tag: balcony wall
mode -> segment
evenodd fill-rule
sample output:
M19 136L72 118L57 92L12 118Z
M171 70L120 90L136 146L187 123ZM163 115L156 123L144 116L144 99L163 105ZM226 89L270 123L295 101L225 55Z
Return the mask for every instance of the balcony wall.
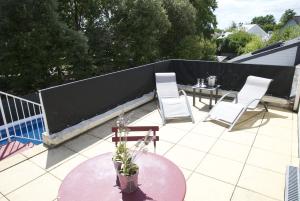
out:
M218 75L218 83L222 85L221 89L228 90L240 90L244 83L247 76L254 75L274 79L267 94L277 97L289 99L295 67L279 66L224 63L201 61L177 60L168 60L149 64L134 68L91 78L42 90L39 92L42 98L50 135L54 134L100 114L104 113L118 106L147 94L155 89L155 72L175 72L177 77L178 84L189 85L195 84L196 78L203 78L209 75Z

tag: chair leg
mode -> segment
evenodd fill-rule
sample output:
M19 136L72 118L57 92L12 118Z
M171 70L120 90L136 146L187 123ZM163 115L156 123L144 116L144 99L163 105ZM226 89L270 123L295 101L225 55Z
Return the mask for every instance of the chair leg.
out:
M166 120L162 110L159 108L158 107L158 111L162 119L163 126L164 125L166 124Z
M244 108L239 114L234 121L230 126L228 129L228 131L231 131L232 129L236 124L242 115L243 115L247 108Z
M264 102L262 102L264 107L266 111L267 113L268 111L267 104Z
M206 122L210 116L210 114L209 114L204 118L203 122Z
M196 123L195 122L191 108L187 98L185 94L185 98L186 102L190 115L192 122L192 123Z

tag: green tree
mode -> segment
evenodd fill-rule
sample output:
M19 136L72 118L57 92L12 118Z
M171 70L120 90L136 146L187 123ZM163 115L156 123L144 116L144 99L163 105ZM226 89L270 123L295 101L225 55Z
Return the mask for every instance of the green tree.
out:
M247 43L244 47L239 49L239 53L243 54L255 51L256 50L263 48L265 45L265 44L260 37L256 36L253 36L250 42Z
M77 77L81 77L83 73L87 73L88 69L86 65L89 63L86 59L87 47L86 39L83 35L66 28L68 27L59 21L56 11L56 5L54 0L9 0L0 2L0 69L1 74L0 78L7 88L5 90L12 90L17 93L26 93L51 84L56 84L65 80L66 73L69 79L73 79Z
M110 1L106 0L90 0L86 1L76 0L58 0L58 11L61 20L65 22L71 30L83 32L88 39L88 50L89 56L93 65L93 74L90 75L105 73L113 70L113 63L111 47L112 41L111 16L117 8L118 2L114 0Z
M269 31L273 31L275 27L276 23L275 19L273 15L265 15L267 16L262 16L254 17L251 22L251 24L257 24L263 28L261 29L265 29L263 30L267 32Z
M217 24L216 16L213 13L217 7L217 1L215 0L190 0L190 1L196 10L196 31L197 35L200 35L208 39L211 39Z
M283 27L290 19L292 19L296 14L293 9L287 9L287 11L286 9L284 13L281 17L280 19L280 23Z
M241 53L243 48L252 40L253 37L254 36L244 31L235 31L235 32L231 34L226 38L218 42L218 51L224 53L230 53L239 54Z
M229 32L235 31L238 27L236 22L232 21L230 26L225 30Z
M173 0L175 1L164 0L164 8L166 9L168 18L171 24L171 28L168 31L162 38L160 42L162 57L165 58L176 58L176 51L178 50L178 46L184 38L190 35L196 35L196 10L191 3L187 0Z
M177 53L176 57L178 58L189 59L194 59L211 60L215 60L216 50L216 43L211 40L204 39L198 36L194 35L195 36L188 36L186 37L182 40L177 48Z
M159 58L160 53L159 44L161 38L170 29L170 23L166 13L160 0L124 0L119 2L118 8L113 15L111 21L113 32L113 41L112 48L114 61L117 66L134 66L151 62Z
M296 38L296 37L300 37L300 27L299 25L297 26L287 27L286 29L282 30L278 30L274 32L273 33L271 37L267 42L269 45L280 41L284 41Z

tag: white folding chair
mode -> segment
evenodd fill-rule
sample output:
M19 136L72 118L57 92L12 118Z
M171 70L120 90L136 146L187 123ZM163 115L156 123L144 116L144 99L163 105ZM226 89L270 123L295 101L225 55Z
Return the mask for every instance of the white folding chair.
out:
M215 120L222 122L226 124L230 125L229 130L230 131L238 121L239 119L247 109L255 109L267 91L272 80L264 78L253 76L248 76L246 82L242 88L239 93L230 92L224 95L212 109L204 120L205 121L209 119L209 118ZM222 100L230 94L235 94L235 99L231 102L226 102ZM263 102L266 111L268 111L265 103Z
M163 121L163 124L165 124L167 119L171 119L183 117L190 117L193 123L194 123L194 119L192 113L186 94L183 90L178 91L178 89L176 81L176 77L175 73L157 73L155 74L156 78L156 85L157 93L159 104L159 111ZM182 92L182 95L178 94Z

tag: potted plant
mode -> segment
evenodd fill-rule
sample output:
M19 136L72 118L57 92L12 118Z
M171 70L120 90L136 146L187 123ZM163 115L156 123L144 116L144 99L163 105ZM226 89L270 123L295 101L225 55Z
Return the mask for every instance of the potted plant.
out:
M122 155L123 156L121 160L122 162L121 167L118 173L119 183L120 181L120 189L121 187L122 192L129 193L136 191L138 187L138 176L139 168L137 164L135 164L131 155L129 152L127 152Z
M129 193L134 192L138 187L138 178L139 168L135 161L139 154L143 153L143 152L147 151L146 147L152 139L149 137L151 130L148 131L143 140L137 141L133 147L129 148L127 146L127 138L129 131L127 127L127 121L122 114L117 121L118 130L120 139L116 148L116 151L113 157L114 166L116 170L117 174L117 181L119 184L122 192Z
M112 159L114 164L115 169L117 174L119 170L120 170L122 162L123 154L127 154L128 153L128 149L126 145L126 138L128 134L129 131L127 127L128 120L125 118L123 114L121 114L118 118L116 124L118 128L118 131L120 139L116 148L116 151ZM125 138L124 142L123 140L122 142L121 138Z

